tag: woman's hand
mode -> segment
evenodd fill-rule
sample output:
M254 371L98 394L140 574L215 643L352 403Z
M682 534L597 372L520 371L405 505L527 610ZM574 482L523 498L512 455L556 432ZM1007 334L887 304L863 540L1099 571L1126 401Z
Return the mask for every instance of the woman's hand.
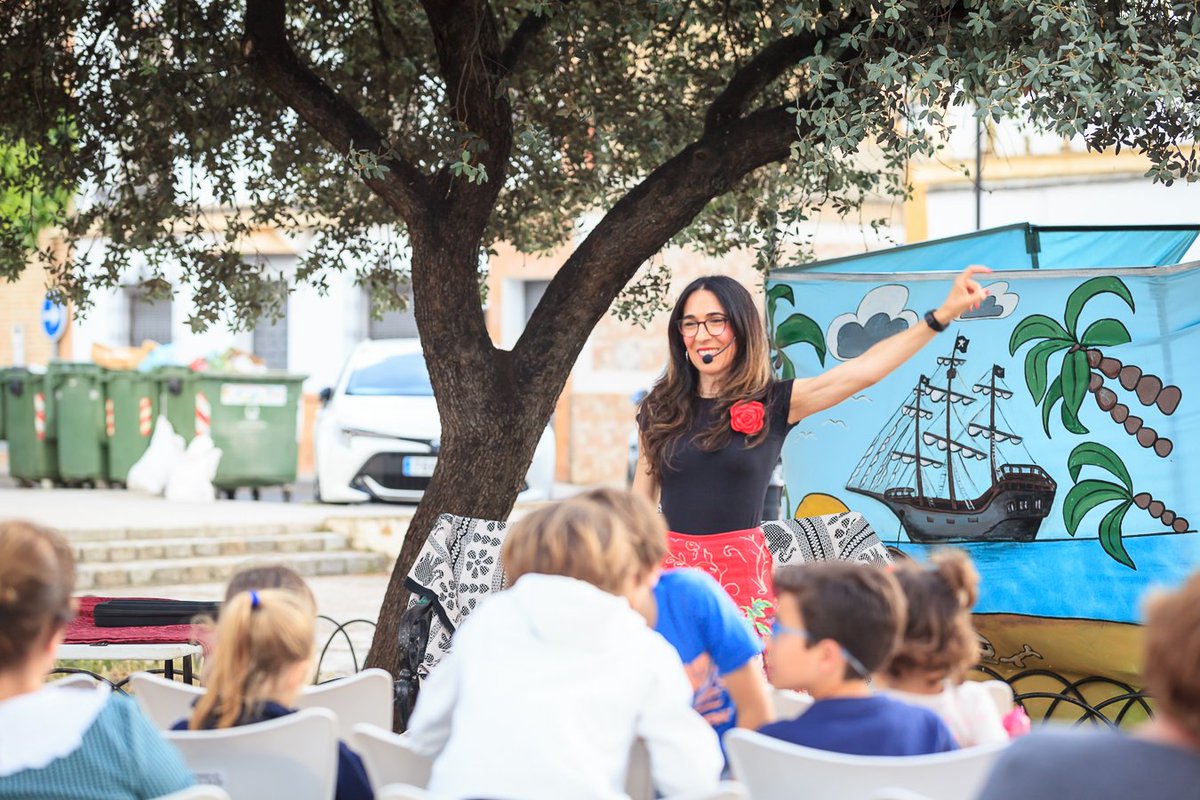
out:
M938 321L945 325L952 322L968 310L977 308L988 294L974 276L991 272L989 267L978 265L970 265L957 276L945 300L935 313Z

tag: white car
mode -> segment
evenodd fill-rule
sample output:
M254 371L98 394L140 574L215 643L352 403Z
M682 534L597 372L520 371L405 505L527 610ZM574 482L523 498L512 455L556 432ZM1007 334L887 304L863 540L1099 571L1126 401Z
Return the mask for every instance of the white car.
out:
M316 496L319 502L356 503L371 501L419 503L434 471L440 447L440 421L420 344L416 339L368 340L356 345L336 385L321 392L323 406L317 417L315 438ZM550 499L556 466L556 445L549 425L538 443L519 501Z

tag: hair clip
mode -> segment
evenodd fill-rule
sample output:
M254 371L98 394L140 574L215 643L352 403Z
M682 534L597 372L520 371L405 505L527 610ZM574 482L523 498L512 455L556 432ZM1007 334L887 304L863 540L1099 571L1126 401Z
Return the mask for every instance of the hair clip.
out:
M257 591L252 590L249 592L250 598L252 611L257 610L260 606L260 599L258 595Z

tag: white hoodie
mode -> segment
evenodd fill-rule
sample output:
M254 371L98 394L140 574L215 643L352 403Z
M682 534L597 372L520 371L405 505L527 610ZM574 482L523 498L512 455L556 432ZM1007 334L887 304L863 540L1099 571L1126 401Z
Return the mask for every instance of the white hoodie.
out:
M717 786L724 761L714 731L692 708L692 692L676 651L620 598L581 581L560 576L528 574L481 606L455 635L451 651L423 684L408 730L415 749L435 759L429 790L454 798L485 797L497 800L625 800L624 784L631 746L639 736L647 743L655 789L664 794L709 791Z

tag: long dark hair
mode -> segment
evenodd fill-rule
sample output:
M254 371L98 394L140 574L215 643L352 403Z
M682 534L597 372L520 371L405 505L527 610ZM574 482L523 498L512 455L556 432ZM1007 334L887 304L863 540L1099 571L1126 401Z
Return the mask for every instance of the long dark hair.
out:
M721 304L738 343L729 375L718 389L715 422L697 436L697 444L704 451L715 451L727 445L731 435L727 411L737 401L750 399L763 400L773 381L769 360L769 350L765 327L751 295L739 282L724 275L698 277L683 290L672 311L668 326L669 361L666 370L640 405L641 434L651 474L660 475L677 443L692 428L695 411L699 373L687 358L687 351L679 326L687 300L695 292L702 289L712 292ZM770 416L768 412L761 431L747 439L747 446L753 447L762 442L768 434Z

